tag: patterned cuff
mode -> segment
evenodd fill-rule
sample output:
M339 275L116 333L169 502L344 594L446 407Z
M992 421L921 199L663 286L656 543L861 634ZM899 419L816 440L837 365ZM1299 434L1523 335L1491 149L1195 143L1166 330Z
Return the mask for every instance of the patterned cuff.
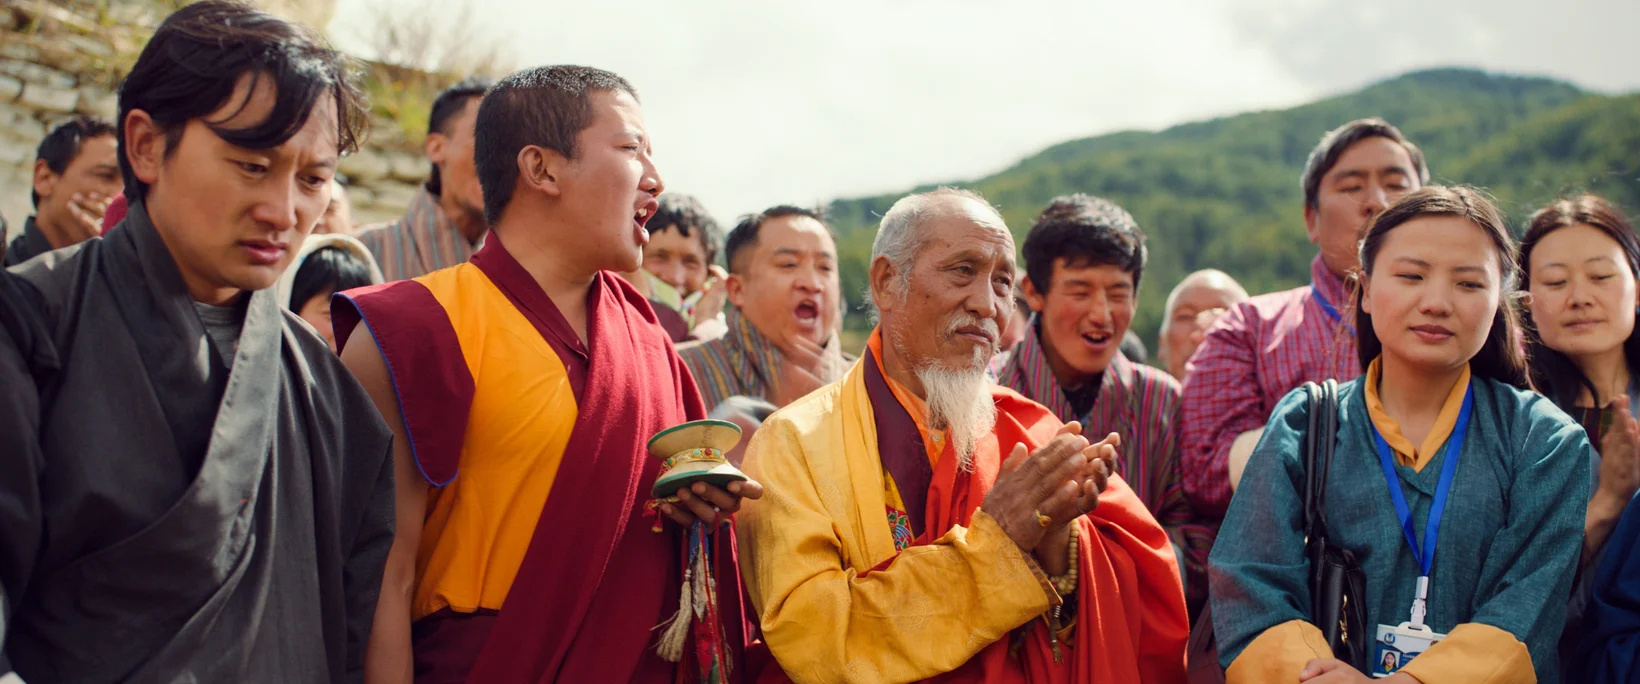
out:
M976 510L970 524L970 535L978 535L984 537L994 536L999 539L1005 554L1019 559L1037 581L1050 607L1063 604L1063 600L1054 589L1048 576L1029 552L1025 552L1018 547L990 514L981 509Z

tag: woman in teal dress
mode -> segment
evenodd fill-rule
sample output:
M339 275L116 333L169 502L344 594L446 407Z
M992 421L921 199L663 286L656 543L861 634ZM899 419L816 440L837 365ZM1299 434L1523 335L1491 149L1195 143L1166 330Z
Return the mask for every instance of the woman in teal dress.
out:
M1416 625L1444 637L1425 651L1386 657L1393 649L1370 649L1368 668L1393 670L1383 682L1557 682L1559 678L1556 649L1579 552L1589 487L1589 443L1582 428L1551 402L1527 390L1527 372L1511 300L1517 288L1515 249L1494 206L1473 190L1434 186L1409 194L1374 220L1361 245L1360 293L1354 319L1364 376L1340 387L1336 448L1327 483L1325 509L1330 543L1352 551L1364 573L1366 638ZM1248 465L1210 557L1212 608L1221 662L1234 682L1362 682L1369 676L1335 659L1312 619L1302 524L1303 445L1308 409L1304 394L1297 390L1279 403Z

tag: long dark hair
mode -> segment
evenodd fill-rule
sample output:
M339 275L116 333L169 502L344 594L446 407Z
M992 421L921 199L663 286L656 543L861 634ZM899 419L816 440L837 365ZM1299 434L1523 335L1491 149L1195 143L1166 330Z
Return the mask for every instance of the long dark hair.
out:
M1357 276L1362 283L1370 279L1376 259L1388 234L1396 228L1416 218L1432 216L1451 216L1465 219L1483 230L1493 242L1497 253L1501 277L1499 307L1484 345L1469 363L1473 375L1489 378L1522 389L1528 389L1528 372L1519 339L1518 313L1511 301L1517 292L1518 271L1515 246L1508 233L1502 216L1494 204L1478 191L1467 187L1427 186L1404 197L1377 217L1368 229L1360 248L1361 273ZM1382 353L1382 344L1374 331L1371 315L1363 311L1358 300L1364 295L1365 287L1357 287L1355 314L1359 359L1363 374L1374 359Z
M1616 206L1602 198L1590 193L1575 197L1560 199L1534 213L1521 245L1522 289L1530 290L1530 263L1532 251L1545 236L1559 229L1576 225L1587 225L1597 229L1617 242L1625 253L1630 271L1640 280L1640 244L1631 225ZM1599 391L1570 358L1544 344L1528 309L1524 317L1528 352L1531 359L1530 373L1535 388L1569 413L1574 407L1581 390L1588 390L1593 401L1598 404L1600 400ZM1624 359L1630 369L1640 368L1640 325L1636 325L1624 343Z

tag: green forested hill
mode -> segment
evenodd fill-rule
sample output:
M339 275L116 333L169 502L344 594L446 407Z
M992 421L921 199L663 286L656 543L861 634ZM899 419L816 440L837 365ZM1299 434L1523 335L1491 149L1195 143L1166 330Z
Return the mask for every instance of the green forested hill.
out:
M1166 292L1188 271L1213 266L1233 274L1254 294L1305 283L1314 248L1305 238L1298 176L1307 154L1324 132L1355 117L1382 116L1398 126L1427 153L1434 182L1472 184L1489 188L1517 226L1535 206L1567 191L1587 190L1607 195L1632 212L1640 210L1640 94L1610 96L1591 93L1565 82L1456 69L1414 72L1355 92L1282 111L1258 112L1181 125L1159 132L1124 132L1058 144L985 179L949 183L977 190L998 207L1020 240L1037 212L1054 196L1079 191L1108 197L1131 211L1148 235L1151 254L1134 329L1153 347ZM871 240L877 220L900 194L834 201L828 211L838 231L844 292L850 303L850 327L866 326L861 310Z

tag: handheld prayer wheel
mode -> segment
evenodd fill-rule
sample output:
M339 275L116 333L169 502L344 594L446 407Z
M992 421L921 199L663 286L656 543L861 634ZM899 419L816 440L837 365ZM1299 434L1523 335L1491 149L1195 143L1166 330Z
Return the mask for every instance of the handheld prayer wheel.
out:
M704 684L721 684L729 678L732 650L725 639L718 608L714 567L714 526L697 519L687 528L687 551L677 613L657 627L656 653L669 662L683 662L685 652L693 653L696 679ZM649 453L662 461L662 471L652 488L653 499L647 505L652 512L663 502L677 504L676 492L697 482L704 482L723 489L732 482L749 480L747 476L727 460L725 453L739 443L743 432L736 424L719 420L697 420L666 429L653 436L646 445ZM658 513L653 532L663 531Z
M675 501L674 494L680 489L698 482L705 482L718 488L726 488L729 483L749 479L745 474L727 460L725 454L739 443L742 435L740 427L730 422L718 420L696 420L669 428L653 436L646 445L649 453L663 462L662 472L653 485L652 494L657 500Z

